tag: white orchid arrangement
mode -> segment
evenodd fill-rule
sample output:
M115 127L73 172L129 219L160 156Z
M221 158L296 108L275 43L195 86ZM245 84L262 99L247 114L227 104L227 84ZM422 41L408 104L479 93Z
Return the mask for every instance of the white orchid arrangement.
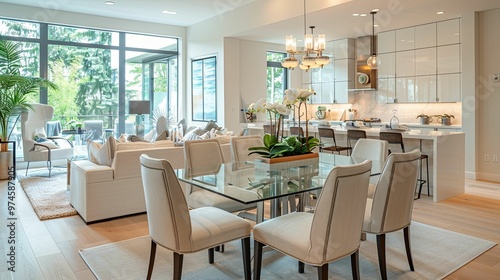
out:
M280 128L283 120L283 116L293 114L292 108L297 106L299 114L299 121L300 119L300 109L302 104L306 104L309 97L315 93L314 91L301 89L289 89L285 91L285 96L282 103L269 103L264 97L255 103L251 103L247 110L248 112L257 113L268 113L270 118L270 126L275 129L272 134L265 134L263 140L264 146L260 147L252 147L248 149L253 152L249 154L256 153L269 158L307 153L310 152L319 144L319 140L313 137L308 137L308 130L306 126L306 137L290 137L284 138L284 141L280 142ZM306 116L307 114L307 105L306 107Z
M303 114L301 114L301 108L304 103L305 110L305 114L307 117L307 101L311 95L315 95L316 94L313 90L307 89L287 89L285 92L284 105L285 103L289 109L293 106L297 108L298 110L298 125L300 128L300 120ZM308 119L306 119L306 130L305 135L307 139L309 137L308 128Z

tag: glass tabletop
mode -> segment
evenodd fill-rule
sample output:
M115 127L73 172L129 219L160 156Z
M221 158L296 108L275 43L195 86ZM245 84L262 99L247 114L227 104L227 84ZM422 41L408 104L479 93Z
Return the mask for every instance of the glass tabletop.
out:
M319 153L320 155L317 161L313 163L309 162L305 164L298 162L296 166L288 166L270 170L267 168L263 168L261 163L253 161L243 162L231 162L213 166L202 166L199 170L180 169L176 170L177 177L184 182L219 194L223 196L245 204L249 204L262 201L320 189L322 188L331 170L336 166L347 166L362 163L364 159L349 156L323 153ZM372 160L372 166L371 175L379 175L383 167L383 163Z

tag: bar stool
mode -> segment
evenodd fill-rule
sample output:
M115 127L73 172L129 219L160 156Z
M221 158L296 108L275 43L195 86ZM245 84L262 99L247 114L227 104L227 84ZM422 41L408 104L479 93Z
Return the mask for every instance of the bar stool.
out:
M366 132L365 130L349 129L347 131L347 142L348 146L352 148L351 140L358 140L362 138L367 138L366 136Z
M419 199L421 194L422 188L424 184L427 184L428 194L430 196L429 178L428 155L422 153L419 159L419 177L417 180L420 185L419 187L418 196L414 199ZM392 132L382 131L384 132L380 132L380 138L381 140L385 140L390 144L399 144L403 153L405 153L405 151L403 139L402 134L398 132ZM426 176L427 174L426 180L423 180L422 175L422 162L425 158L426 164ZM389 153L390 155L391 151L389 148Z
M268 125L263 125L264 134L269 134L274 135L275 131L274 126Z
M304 133L302 127L291 127L289 128L290 134L290 136L303 137L304 135Z
M330 128L320 128L322 127L318 128L320 142L323 143L322 137L323 138L333 139L333 146L328 146L326 147L320 146L319 151L322 152L326 150L326 151L337 152L339 155L341 151L347 151L348 154L352 149L352 147L338 146L337 145L335 137L334 129Z

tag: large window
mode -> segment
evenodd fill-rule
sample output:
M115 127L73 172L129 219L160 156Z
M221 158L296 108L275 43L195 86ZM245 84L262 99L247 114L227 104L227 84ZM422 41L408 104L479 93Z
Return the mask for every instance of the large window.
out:
M216 121L217 114L216 105L216 56L192 60L192 119L195 121L208 121L212 120Z
M128 116L128 100L151 100L151 110L159 109L172 120L177 119L178 105L178 75L177 71L178 49L177 39L173 38L85 28L4 19L0 19L0 39L21 42L24 51L23 74L48 78L58 86L58 90L42 91L36 96L29 96L29 101L51 104L54 108L54 119L60 120L65 130L68 120L76 120L82 122L89 120L102 120L104 128L113 128L117 136L124 132L134 134L134 130L126 130L136 119L135 115ZM151 129L148 115L145 129Z
M286 53L272 52L267 52L267 100L272 103L279 102L283 102L284 92L287 87L287 73L286 68L282 67L281 62L286 56Z

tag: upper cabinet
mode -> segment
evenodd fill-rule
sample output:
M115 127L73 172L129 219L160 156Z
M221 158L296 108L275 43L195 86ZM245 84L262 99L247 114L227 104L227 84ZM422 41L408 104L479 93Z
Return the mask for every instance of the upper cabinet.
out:
M460 18L395 30L382 32L378 34L379 57L382 62L378 70L378 93L381 99L391 102L461 102L461 69Z
M352 103L354 94L347 90L354 87L354 83L355 63L354 59L355 55L354 39L343 39L328 42L324 54L330 56L330 63L319 69L313 69L307 72L302 71L302 84L303 88L311 88L317 93L311 99L311 103L315 104L328 103Z

